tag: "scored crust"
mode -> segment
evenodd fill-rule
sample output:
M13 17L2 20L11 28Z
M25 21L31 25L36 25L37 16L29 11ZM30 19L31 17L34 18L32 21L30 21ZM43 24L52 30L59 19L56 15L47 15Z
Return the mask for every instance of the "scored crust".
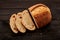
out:
M15 22L18 30L22 33L25 33L26 31L26 30L23 24L22 23L22 12L18 12L20 13L17 13L16 20L16 22Z
M36 28L32 20L31 19L31 18L27 10L24 10L22 16L23 16L22 21L22 23L25 27L26 28L29 30L35 30Z
M16 14L13 14L10 18L10 27L14 33L18 33L18 32L17 28L15 24L16 18Z
M49 8L43 4L37 4L33 6L29 8L28 8L31 13L32 16L35 21L35 22L37 26L37 28L40 28L44 26L50 22L52 18L52 16Z

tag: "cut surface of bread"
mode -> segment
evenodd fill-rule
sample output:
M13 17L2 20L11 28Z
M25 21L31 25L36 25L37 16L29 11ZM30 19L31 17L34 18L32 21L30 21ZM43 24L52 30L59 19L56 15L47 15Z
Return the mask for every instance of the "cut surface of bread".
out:
M23 15L22 17L22 12L18 12L20 13L17 13L16 20L16 22L15 22L18 30L22 33L25 33L26 31L26 30L23 24L22 23L22 19Z
M26 29L27 28L29 30L35 30L36 28L29 14L27 10L24 10L22 15L23 16L22 21L22 22Z
M16 18L16 14L13 14L10 18L10 27L14 33L18 33L18 32L17 28L15 24Z

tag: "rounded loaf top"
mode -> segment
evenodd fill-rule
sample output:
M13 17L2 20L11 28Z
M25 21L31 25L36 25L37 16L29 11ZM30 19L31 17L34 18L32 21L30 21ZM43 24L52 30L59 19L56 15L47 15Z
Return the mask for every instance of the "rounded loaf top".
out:
M36 25L37 25L37 28L41 28L41 27L45 26L51 21L52 17L50 9L45 5L43 4L38 4L34 5L29 8L28 8L31 13L32 16L34 20Z

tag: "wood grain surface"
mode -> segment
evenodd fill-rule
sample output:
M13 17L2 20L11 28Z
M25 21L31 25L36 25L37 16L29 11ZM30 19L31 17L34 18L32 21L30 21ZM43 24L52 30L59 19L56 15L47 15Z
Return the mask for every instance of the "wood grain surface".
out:
M60 40L60 0L0 0L0 40ZM48 6L51 10L52 15L53 17L51 23L48 24L48 25L43 28L38 29L32 32L27 30L28 31L24 34L21 33L15 34L11 31L9 24L9 19L12 14L20 12L27 8L28 8L33 5L35 4L39 4L37 3L42 3Z

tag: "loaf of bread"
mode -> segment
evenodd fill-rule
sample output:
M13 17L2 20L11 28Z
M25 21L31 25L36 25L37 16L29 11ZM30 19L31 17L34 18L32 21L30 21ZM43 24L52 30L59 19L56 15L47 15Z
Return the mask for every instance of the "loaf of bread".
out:
M36 4L36 5L34 5L28 8L28 10L24 10L25 11L19 12L20 13L14 14L10 17L10 26L12 30L14 33L18 33L19 30L21 33L25 33L26 32L26 29L30 30L31 31L35 30L36 28L41 28L47 25L48 23L50 23L51 20L52 18L51 12L50 9L45 5L44 4ZM33 17L33 20L32 20ZM30 14L32 14L30 15ZM29 10L29 11L28 10ZM29 13L30 12L30 13ZM33 21L34 21L34 22ZM36 24L36 25L35 25Z
M35 22L37 26L37 28L40 28L46 25L51 21L52 17L50 9L45 5L43 4L38 4L34 5L29 8L28 8Z

